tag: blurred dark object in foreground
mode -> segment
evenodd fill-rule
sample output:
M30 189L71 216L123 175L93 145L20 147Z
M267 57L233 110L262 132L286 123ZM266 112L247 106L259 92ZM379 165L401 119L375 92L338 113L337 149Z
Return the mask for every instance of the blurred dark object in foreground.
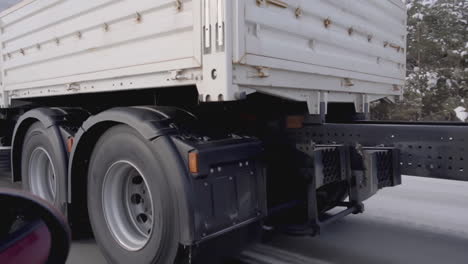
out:
M65 219L55 208L47 202L31 194L16 190L10 189L0 189L0 207L3 211L0 220L0 263L5 264L32 264L65 263L69 251L71 240L70 231Z

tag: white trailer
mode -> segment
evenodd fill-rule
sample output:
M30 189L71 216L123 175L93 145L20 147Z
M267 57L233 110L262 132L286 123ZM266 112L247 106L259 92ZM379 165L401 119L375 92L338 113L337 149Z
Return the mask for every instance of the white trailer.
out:
M364 211L363 202L382 188L401 184L401 173L468 180L464 160L468 134L465 126L449 124L373 123L368 120L370 103L379 100L391 102L403 95L406 67L406 10L401 0L25 0L0 14L0 154L10 151L12 180L22 182L24 188L51 202L67 216L74 232L91 227L99 246L110 263L190 263L200 258L205 263L218 263L204 257L222 257L229 253L221 248L236 249L259 237L265 228L296 235L317 235L323 226L346 215ZM330 216L327 212L336 206L344 209ZM210 243L216 244L216 250L210 250Z
M401 95L405 77L406 19L405 7L400 0L375 1L371 0L348 1L334 0L327 1L293 0L286 1L248 0L229 1L225 0L143 0L137 1L121 0L74 1L70 0L27 0L0 14L2 64L1 62L3 107L8 107L12 100L38 97L192 85L197 87L201 101L228 101L242 99L248 94L259 92L294 100L309 102L312 114L316 112L316 101L353 102L362 110L362 104L385 97L392 99Z

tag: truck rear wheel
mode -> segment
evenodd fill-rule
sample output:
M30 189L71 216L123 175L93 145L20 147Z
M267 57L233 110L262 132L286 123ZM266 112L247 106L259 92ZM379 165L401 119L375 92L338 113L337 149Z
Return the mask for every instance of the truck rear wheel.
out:
M92 227L97 241L110 263L173 263L178 249L178 228L176 224L175 209L169 186L160 162L159 155L150 142L141 137L138 132L125 125L118 125L108 130L100 139L96 145L91 158L88 176L88 208Z
M23 188L44 199L54 204L57 208L61 208L60 198L64 190L64 175L66 175L63 166L60 166L60 154L53 147L52 141L46 129L40 122L35 122L25 134L21 159L21 172Z

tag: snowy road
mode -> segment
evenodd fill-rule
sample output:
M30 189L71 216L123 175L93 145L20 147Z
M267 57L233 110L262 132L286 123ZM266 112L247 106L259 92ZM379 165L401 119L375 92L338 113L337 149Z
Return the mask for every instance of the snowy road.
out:
M468 264L468 182L460 182L412 177L404 177L404 185L383 190L366 202L366 213L359 215L352 215L327 227L319 238L277 237L267 245L258 245L244 252L244 259L263 259L262 264L283 264L287 263L302 264L308 263L319 264L339 264L343 263L376 264L405 263L420 264ZM83 242L74 244L69 264L83 263L83 256L89 256L89 263L98 263L101 258L99 253L92 243Z
M274 257L264 263L288 263L281 260L281 255L289 255L290 263L372 263L411 263L438 264L442 263L453 264L468 264L468 183L413 177L404 177L404 184L398 187L386 189L366 202L366 213L359 215L352 215L327 227L319 238L303 238L279 237L275 239L267 246L260 246L248 251L244 255L250 256L264 252L274 252Z
M350 263L369 264L389 263L436 264L468 264L468 183L412 177L404 177L404 185L394 188L385 189L376 196L366 202L366 213L359 215L352 215L327 227L319 238L277 237L267 245L258 245L244 252L244 259L262 259L261 264L309 263L320 264ZM73 245L68 264L89 263L103 263L104 261L96 246L90 241L76 241ZM265 257L263 253L268 253L269 257Z

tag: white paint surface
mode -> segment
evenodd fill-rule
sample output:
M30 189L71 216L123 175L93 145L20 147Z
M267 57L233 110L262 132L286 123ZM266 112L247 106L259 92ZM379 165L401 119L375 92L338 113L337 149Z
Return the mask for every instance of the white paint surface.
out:
M254 0L182 0L180 9L176 8L176 0L92 0L26 0L0 14L0 26L3 32L0 36L0 67L3 96L0 105L6 108L13 99L177 86L197 85L202 101L236 100L249 93L257 91L299 101L307 101L312 109L318 101L329 102L355 102L358 110L371 101L387 96L393 98L402 94L405 74L406 34L406 13L404 5L398 0L349 1L289 0L280 5Z

